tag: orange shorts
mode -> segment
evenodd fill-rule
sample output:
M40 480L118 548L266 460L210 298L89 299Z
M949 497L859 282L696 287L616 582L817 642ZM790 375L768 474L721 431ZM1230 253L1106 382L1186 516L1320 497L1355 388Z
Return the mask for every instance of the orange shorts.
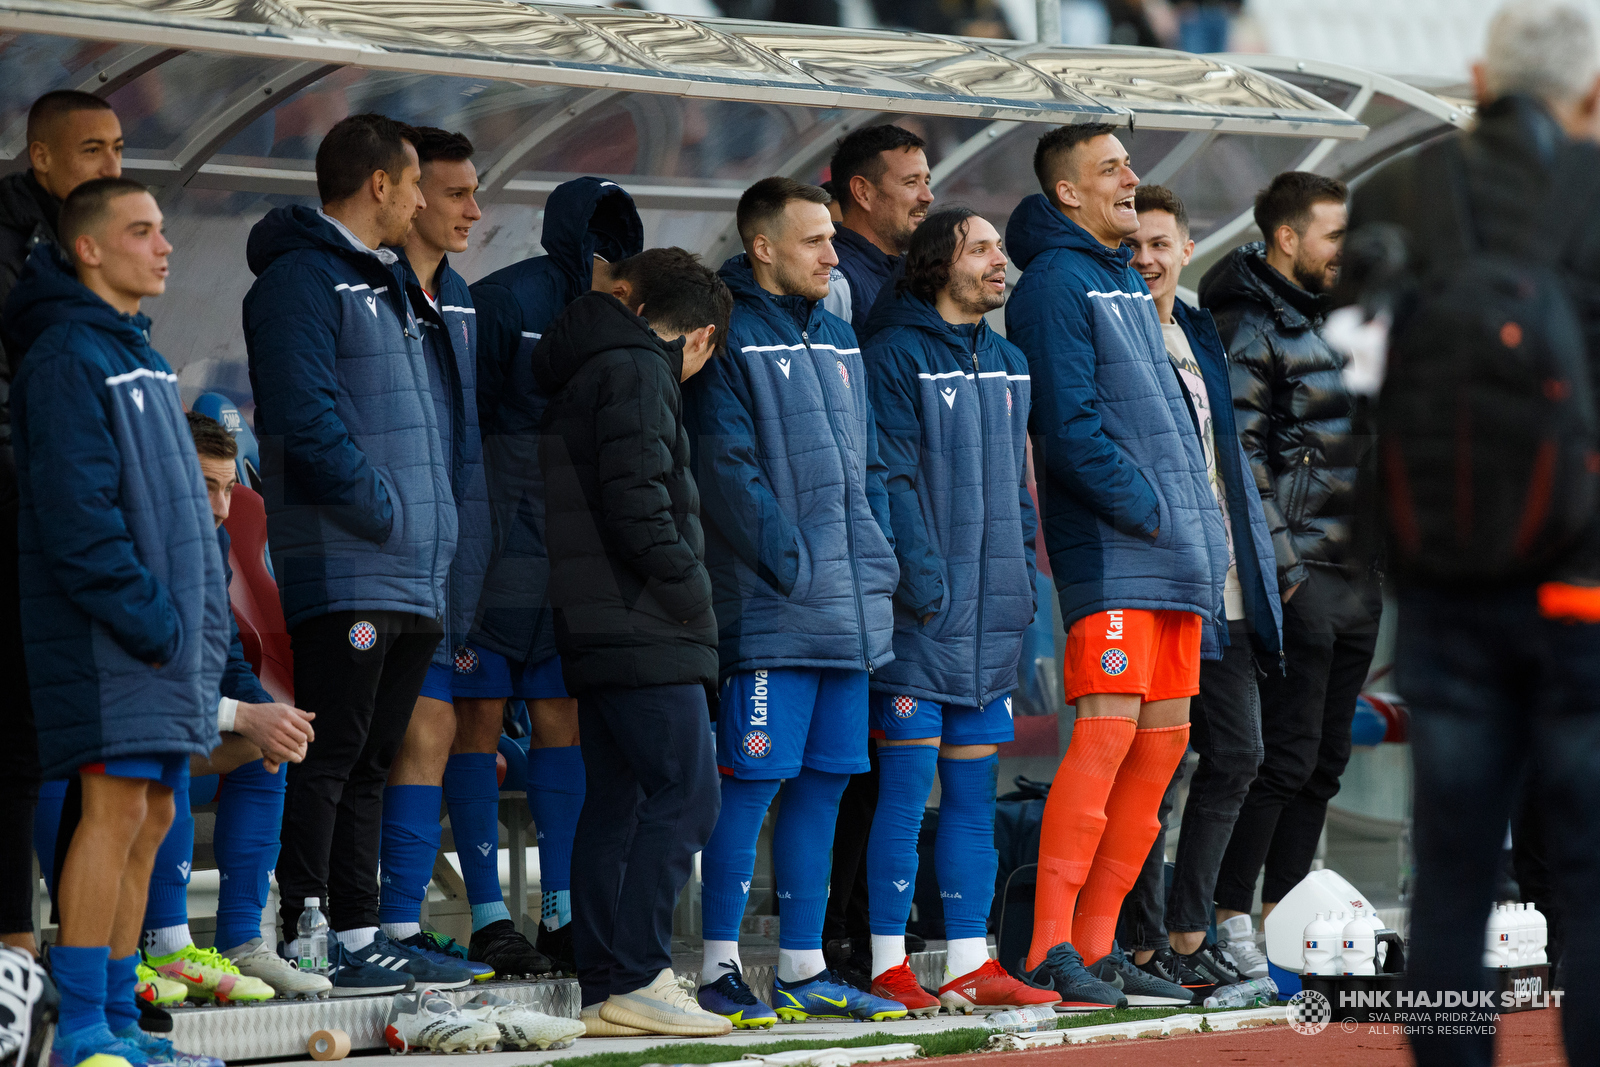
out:
M1072 704L1079 696L1091 693L1139 694L1145 702L1191 696L1199 692L1201 632L1201 617L1195 613L1166 610L1117 609L1091 614L1074 622L1066 637L1064 673L1065 703Z

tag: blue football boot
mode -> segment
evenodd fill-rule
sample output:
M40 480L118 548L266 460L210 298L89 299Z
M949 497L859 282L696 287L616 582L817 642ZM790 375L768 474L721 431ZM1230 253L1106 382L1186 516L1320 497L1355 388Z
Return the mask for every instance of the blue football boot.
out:
M143 1053L152 1064L171 1064L175 1067L226 1067L224 1061L215 1057L176 1050L169 1040L147 1033L136 1024L113 1033L119 1040Z
M905 1018L907 1010L903 1004L863 992L845 983L829 968L812 978L791 984L775 978L773 992L777 1014L783 1022L801 1022L809 1019L883 1021Z
M95 1056L103 1056L121 1059L131 1067L156 1067L161 1061L153 1061L138 1048L120 1041L103 1022L76 1031L69 1035L56 1031L49 1058L50 1067L73 1067Z
M759 1000L744 979L741 970L735 969L724 974L714 982L699 988L696 1000L702 1009L728 1018L736 1029L764 1029L774 1027L778 1019L772 1008Z
M436 963L463 967L470 971L474 982L483 982L495 977L496 971L490 964L468 960L466 950L452 938L432 932L425 931L394 943L420 953Z

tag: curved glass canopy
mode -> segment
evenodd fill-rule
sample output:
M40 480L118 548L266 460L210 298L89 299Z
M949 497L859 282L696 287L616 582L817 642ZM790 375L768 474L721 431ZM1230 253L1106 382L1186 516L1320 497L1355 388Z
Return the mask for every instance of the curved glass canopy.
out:
M187 397L216 388L251 406L238 308L251 279L243 253L248 230L273 206L315 200L313 153L328 128L348 115L369 111L464 132L476 145L485 216L456 267L470 280L539 251L542 204L554 185L580 174L599 174L624 184L640 204L649 244L681 244L717 262L736 249L732 210L748 183L773 173L820 181L839 138L862 125L892 120L924 136L940 200L968 202L1002 226L1018 199L1035 190L1030 167L1034 139L1052 124L1093 121L1120 125L1142 176L1174 186L1189 202L1201 238L1229 233L1263 181L1287 166L1335 167L1351 173L1449 123L1446 104L1418 89L1343 68L1294 69L1293 63L1129 48L1093 49L714 19L697 21L639 11L503 0L0 0L0 171L26 167L23 125L30 101L51 88L79 88L103 96L117 108L127 138L126 173L158 188L176 251L167 295L151 305L155 342L179 370Z

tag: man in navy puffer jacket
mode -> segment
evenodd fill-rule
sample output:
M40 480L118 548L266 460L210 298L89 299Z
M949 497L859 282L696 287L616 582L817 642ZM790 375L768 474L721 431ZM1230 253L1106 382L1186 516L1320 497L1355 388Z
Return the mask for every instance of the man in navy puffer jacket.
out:
M404 271L390 246L402 243L423 204L414 130L380 115L357 115L337 123L319 147L316 164L323 211L294 206L274 210L252 229L246 255L257 280L244 300L244 326L255 398L272 560L291 634L297 703L317 716L317 732L304 761L289 768L279 865L283 930L294 932L305 898L326 898L341 948L329 946L335 995L403 988L406 976L377 976L359 964L377 929L381 792L441 633L446 578L457 540L456 507L427 372L420 327L408 306ZM384 955L402 958L418 981L433 977L427 962L387 943Z
M887 500L861 356L851 327L822 308L834 255L827 192L777 176L755 183L741 198L736 217L746 251L720 270L735 299L726 351L684 389L686 420L694 445L718 627L721 680L717 760L723 776L721 816L703 857L705 962L700 1004L745 1026L771 1026L773 1011L756 1000L742 978L737 943L763 814L786 778L775 849L783 926L774 995L785 1018L804 1019L815 1013L877 1019L903 1015L904 1007L842 985L823 961L821 931L828 886L828 858L839 799L850 774L866 770L868 674L892 659L892 594L898 578L889 529Z
M895 658L872 678L871 727L877 740L881 780L866 860L871 909L873 993L898 1001L914 1012L996 1010L1057 1002L1058 995L1026 987L988 957L986 931L998 860L993 833L998 743L1013 739L1010 693L1017 682L1023 632L1034 617L1034 509L1026 475L1030 379L1025 355L987 327L982 317L1004 303L1007 259L995 228L967 208L932 213L914 233L892 302L877 302L865 355L887 481L901 580L895 599ZM908 965L904 936L917 872L917 838L936 769L943 789L935 857L949 949L938 999L925 992Z
M1007 308L1008 337L1028 354L1034 388L1031 426L1044 448L1036 456L1046 539L1067 636L1064 697L1077 708L1077 724L1050 796L1042 825L1035 927L1026 966L1031 978L1061 993L1067 1005L1113 1007L1120 992L1083 969L1112 953L1116 917L1155 837L1160 799L1187 745L1189 698L1198 691L1202 648L1216 656L1228 554L1223 524L1188 401L1166 352L1152 297L1121 242L1139 228L1133 197L1139 180L1112 126L1076 125L1051 130L1038 143L1033 164L1044 193L1024 199L1008 222L1007 245L1024 273Z
M218 745L217 695L229 646L229 604L206 492L171 367L150 345L140 298L164 292L170 246L161 233L161 212L145 187L118 177L82 183L63 203L58 231L71 263L53 243L36 247L5 308L11 335L27 353L11 395L20 500L21 591L26 655L44 777L80 776L83 816L57 885L62 935L51 961L62 1002L53 1060L70 1066L99 1053L149 1063L133 997L140 928L153 859L174 815L173 790L187 780L189 756L207 754Z

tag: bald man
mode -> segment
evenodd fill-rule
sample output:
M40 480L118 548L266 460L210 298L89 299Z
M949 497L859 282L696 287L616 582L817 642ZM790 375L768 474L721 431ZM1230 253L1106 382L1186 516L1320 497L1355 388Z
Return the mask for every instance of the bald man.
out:
M10 437L11 423L7 390L0 388L0 676L9 680L8 702L15 710L9 744L0 751L0 943L35 953L32 925L33 876L31 862L33 815L40 783L19 616L16 476ZM58 244L57 225L62 201L79 185L92 178L120 177L123 140L118 118L105 101L86 93L59 90L40 97L30 109L27 128L29 169L0 179L0 308L10 294L29 252L38 243ZM0 379L13 382L20 365L22 347L11 342L9 324L0 318Z

